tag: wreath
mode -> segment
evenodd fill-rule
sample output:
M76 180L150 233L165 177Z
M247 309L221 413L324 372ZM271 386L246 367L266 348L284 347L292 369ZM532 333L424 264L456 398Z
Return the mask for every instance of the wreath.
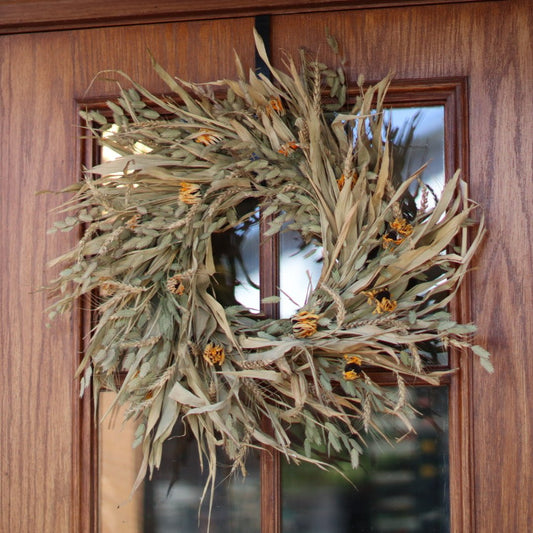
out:
M433 191L421 180L422 169L403 181L398 174L398 153L385 126L384 99L391 77L365 89L360 79L349 105L343 68L332 69L302 54L299 64L288 57L285 72L271 66L261 39L256 36L256 48L270 70L272 79L250 72L247 77L237 58L238 79L196 84L173 78L154 61L154 67L174 95L157 97L120 71L120 95L107 116L96 109L83 112L88 127L101 145L110 147L121 156L84 171L84 179L67 189L75 195L64 207L65 218L54 226L63 231L82 228L77 246L54 262L64 268L50 286L57 295L50 315L67 312L80 297L91 294L97 315L79 371L82 393L92 383L95 402L101 389L116 390L115 405L127 405L126 418L138 421L135 444L143 448L143 461L137 482L160 463L163 444L179 419L194 436L209 466L209 485L214 486L217 448L223 448L235 469L243 468L249 449L270 446L291 461L308 461L322 467L332 466L315 451L345 452L355 469L369 434L380 431L375 415L399 417L409 431L411 407L405 384L414 377L436 385L444 372L432 371L428 355L435 346L475 352L486 369L492 371L488 352L472 343L473 325L454 322L447 307L456 293L484 233L483 220L474 225L471 216L476 204L467 197L467 186L457 173L449 180L432 208L428 205ZM240 305L224 306L217 300L212 236L241 227L258 214L269 223L268 235L295 229L305 243L321 251L321 276L302 307L291 318L276 319L254 314ZM391 373L398 387L380 386L373 377L376 369ZM270 421L271 429L265 430L264 417ZM291 437L298 428L301 440Z

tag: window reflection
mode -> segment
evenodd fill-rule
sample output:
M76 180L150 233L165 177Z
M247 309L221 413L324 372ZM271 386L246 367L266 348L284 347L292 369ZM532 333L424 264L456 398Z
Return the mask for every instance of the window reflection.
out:
M161 467L154 474L151 480L144 483L144 524L143 533L153 533L198 532L207 531L209 508L209 493L198 513L202 494L207 478L207 471L202 472L200 467L196 442L193 438L176 438L184 433L179 424L168 443L165 443ZM247 475L244 479L240 473L231 474L231 465L226 464L222 453L219 454L220 461L217 468L217 485L214 496L210 533L234 533L238 531L259 531L260 503L259 465L257 454L249 457L247 464Z
M434 207L436 199L440 198L445 182L444 112L444 106L429 106L425 107L414 107L394 108L385 112L385 127L390 127L392 136L395 166L395 172L398 172L400 179L405 180L423 166L428 164L421 177L425 185L429 187L432 192L428 199L428 208ZM410 191L416 195L416 205L420 206L421 195L414 183Z
M237 211L236 216L243 216L251 210L254 214L231 230L213 234L211 239L216 270L214 278L214 288L217 299L223 306L230 306L239 304L254 312L258 312L260 305L259 280L259 245L260 225L259 220L260 216L258 208L253 212L253 205L250 206L248 202L242 202Z
M428 208L432 208L442 192L445 180L444 123L444 106L430 106L428 107L416 107L394 108L387 111L385 118L385 129L390 128L392 138L395 164L394 171L399 181L403 181L427 164L421 179L431 192L428 196ZM316 285L320 276L322 264L320 247L310 245L304 246L303 241L296 231L281 232L280 243L280 286L281 292L280 313L282 318L288 318L306 303L306 296ZM446 355L440 346L426 345L421 355L434 364L446 364ZM417 183L413 183L410 191L413 196L413 211L421 205L421 192Z
M280 317L289 318L300 308L305 305L308 295L316 285L320 276L322 267L321 249L311 244L306 245L298 232L292 230L280 233Z
M209 495L199 512L199 506L207 475L207 471L201 472L196 442L193 438L183 437L183 427L178 423L163 449L161 468L155 471L151 480L147 479L132 496L131 491L142 458L139 449L132 449L135 427L133 422L122 423L122 413L118 413L116 425L103 424L100 429L99 495L100 499L100 533L115 533L122 530L131 533L174 533L178 531L185 533L207 531ZM260 528L260 494L258 453L251 453L247 461L247 475L243 478L240 472L230 475L230 467L224 461L223 454L220 455L211 521L210 533L234 533L240 531L258 532ZM114 392L101 393L101 415L112 401Z
M412 421L417 434L410 434L400 442L390 444L381 440L371 441L361 461L360 469L353 470L348 463L342 467L342 472L352 481L353 487L338 473L321 471L310 465L282 465L282 487L283 503L282 512L284 533L411 533L443 533L449 531L448 454L448 388L431 388L421 387L411 389L412 400L419 413ZM389 435L402 435L396 421L382 420L381 425Z

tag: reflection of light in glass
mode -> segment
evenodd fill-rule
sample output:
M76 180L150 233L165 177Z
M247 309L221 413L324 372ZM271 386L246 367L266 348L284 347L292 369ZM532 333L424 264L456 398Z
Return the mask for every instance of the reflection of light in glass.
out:
M112 161L117 159L121 156L117 151L113 150L110 146L104 145L101 149L101 158L102 162ZM118 126L114 123L109 129L102 133L102 138L107 139L113 136L118 130Z
M120 158L122 155L109 146L105 145L101 147L101 161L105 163L106 162L114 161ZM149 154L153 149L138 141L133 146L133 154ZM115 123L109 129L102 133L102 139L108 139L118 132L119 128ZM123 174L119 172L106 174L106 177L112 179L116 177L121 177ZM133 183L133 188L137 188L139 184ZM117 188L123 188L127 185L118 185Z
M431 188L437 198L439 198L444 187L445 178L444 155L444 106L433 106L429 107L417 107L395 108L385 112L385 123L391 125L391 131L397 130L398 132L393 142L403 148L404 144L411 127L414 126L414 133L405 153L405 159L401 173L403 179L407 178L427 163L427 167L422 176L422 181ZM428 208L434 207L435 203L433 196L429 195ZM417 196L417 204L420 205L420 196ZM417 187L414 183L413 190Z
M103 162L115 160L122 156L118 152L114 150L110 146L104 145L101 150L101 159ZM147 154L152 152L152 148L144 144L137 140L133 145L132 154ZM102 133L102 139L108 139L112 137L119 131L119 127L114 123L110 128L103 132Z
M310 245L304 246L300 235L294 230L280 233L280 316L285 319L291 316L306 303L307 295L315 287L320 275L322 267L320 249ZM253 224L248 228L243 236L239 246L243 264L237 263L236 273L235 299L242 305L255 312L259 309L260 298L258 288L253 286L253 284L259 285L259 261L258 257L259 243L259 224Z
M283 319L290 317L300 308L305 305L307 297L318 281L322 269L321 250L311 245L305 246L298 232L294 231L281 232L280 241L280 288L281 292L280 315Z
M237 261L236 268L236 275L235 298L240 304L254 312L258 312L260 305L259 280L259 221L258 217L254 217L254 222L246 227L236 228L235 232L239 240L239 249L241 261Z

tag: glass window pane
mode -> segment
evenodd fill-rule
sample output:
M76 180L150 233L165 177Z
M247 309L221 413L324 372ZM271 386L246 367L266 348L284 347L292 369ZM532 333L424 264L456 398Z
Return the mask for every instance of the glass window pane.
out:
M440 198L445 182L444 114L444 106L429 106L425 107L415 107L393 108L385 112L385 122L391 129L394 151L395 170L404 180L413 174L423 166L428 164L421 177L425 185L429 187L431 192L428 197L428 207L434 207L436 199ZM421 194L419 190L415 200L419 208L421 201ZM413 184L412 192L416 192L416 184Z
M441 196L445 181L444 106L428 106L424 107L414 107L394 108L387 111L385 119L386 125L391 128L393 136L395 171L399 173L401 179L405 180L423 166L428 164L421 176L421 180L427 187L427 208L432 208ZM448 365L448 353L445 347L439 341L430 341L417 344L421 355L427 365ZM410 190L414 197L415 209L421 208L423 193L417 183L413 183ZM427 272L428 280L432 275L434 279L441 275L440 269L435 268ZM427 305L433 305L435 301L428 301Z
M260 230L259 211L257 208L255 213L232 230L213 234L212 239L213 255L217 272L214 277L214 287L218 301L225 306L240 304L253 312L258 312L260 305L259 280L259 236ZM249 212L250 206L241 205L236 215L240 217Z
M427 208L433 207L440 196L444 187L445 177L444 126L444 106L427 106L423 107L399 107L386 110L385 128L390 128L394 149L394 170L399 180L405 180L427 163L427 165L420 178L427 187ZM280 283L281 295L280 310L282 318L288 318L306 303L306 297L317 284L321 271L321 248L311 245L305 246L299 234L293 230L280 233ZM420 354L427 364L436 365L448 365L448 353L440 343L426 342L419 345ZM411 188L413 212L421 206L423 193L416 181ZM428 276L438 277L441 273L437 268L432 272L428 272ZM428 305L435 303L431 301Z
M311 244L306 245L298 232L294 231L285 231L280 233L280 318L289 318L300 308L305 305L308 294L317 284L322 268L321 249Z
M118 413L114 426L104 423L100 428L99 479L99 497L100 533L115 533L122 530L131 533L166 533L207 531L209 494L198 516L199 506L207 475L206 471L201 472L195 439L183 437L183 428L178 424L169 440L164 444L161 468L153 474L152 480L146 480L130 499L130 493L142 459L139 449L132 449L135 427L133 423L122 424L122 413ZM247 463L247 475L243 478L239 472L230 476L230 469L221 455L217 476L217 486L215 490L210 532L215 533L234 533L238 531L260 531L260 475L258 453L251 453ZM102 393L101 414L113 399L113 393Z
M353 486L338 473L321 471L310 465L282 465L282 512L284 533L405 533L443 533L449 531L448 418L448 389L444 387L437 388L421 387L410 389L411 399L419 413L412 421L417 434L409 434L397 443L388 443L381 440L371 440L358 470L353 470L349 464L344 464L342 470ZM380 421L388 435L402 434L390 419Z

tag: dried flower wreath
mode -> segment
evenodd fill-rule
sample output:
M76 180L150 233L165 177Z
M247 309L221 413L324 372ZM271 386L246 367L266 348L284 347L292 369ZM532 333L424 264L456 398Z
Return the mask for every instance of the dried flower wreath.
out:
M159 99L123 73L117 73L132 86L122 90L119 100L107 103L114 116L112 122L94 109L83 114L98 141L122 155L86 171L84 181L69 188L75 197L63 207L69 215L55 226L64 231L83 225L83 235L75 248L55 261L67 265L50 287L59 294L51 314L65 313L82 294L96 294L98 316L80 370L82 391L92 383L96 400L101 389L117 390L116 403L128 405L126 417L138 420L136 444L143 446L144 458L137 482L160 463L163 444L180 418L196 439L201 456L208 458L210 486L214 486L217 448L222 446L235 468L243 468L250 447L272 446L288 459L330 466L312 454L318 447L346 452L355 468L365 443L365 432L379 431L374 419L377 412L401 418L409 428L405 377L412 376L436 385L442 372L431 371L424 359L425 346L431 342L464 350L471 347L490 372L489 353L469 340L476 327L454 322L447 309L484 234L483 221L475 226L469 218L475 207L458 172L449 180L434 207L427 208L428 189L420 179L421 170L402 182L395 176L390 138L384 131L383 107L389 78L364 90L361 82L351 109L345 113L346 87L342 68L333 70L302 55L300 68L289 58L286 73L271 66L260 38L256 36L256 46L275 82L251 72L247 79L237 58L239 78L200 85L173 79L154 61L154 67L176 96ZM242 214L242 207L249 198L271 222L269 234L289 227L322 251L322 274L304 307L288 320L255 316L240 306L223 307L214 296L212 277L215 271L211 240L215 233L228 231L254 216L255 207ZM398 387L382 387L372 379L369 369L383 369L395 376ZM290 436L295 424L303 428L303 445L296 444ZM476 227L470 246L466 238L467 226ZM271 420L272 432L264 431L263 418ZM413 187L421 194L418 208L414 201ZM323 95L325 87L331 91L326 103Z

